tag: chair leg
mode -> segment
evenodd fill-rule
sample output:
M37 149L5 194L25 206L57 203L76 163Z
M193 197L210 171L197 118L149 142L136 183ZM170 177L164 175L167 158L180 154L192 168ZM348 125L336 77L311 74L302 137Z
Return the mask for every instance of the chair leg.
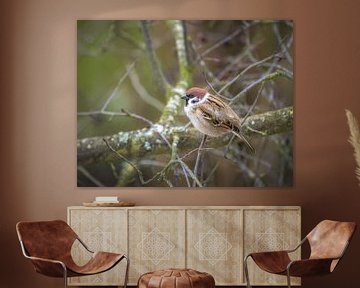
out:
M291 288L291 281L289 269L287 269L287 280L288 288Z
M249 277L248 269L247 260L250 255L247 255L244 259L244 270L245 276L247 287L247 288L251 288Z
M64 278L64 287L67 288L68 287L67 282L67 270L66 266L62 264L63 270L64 268L64 274L63 272Z
M127 284L128 280L129 268L130 260L125 254L124 258L126 259L126 270L125 275L124 284L123 288L127 288Z

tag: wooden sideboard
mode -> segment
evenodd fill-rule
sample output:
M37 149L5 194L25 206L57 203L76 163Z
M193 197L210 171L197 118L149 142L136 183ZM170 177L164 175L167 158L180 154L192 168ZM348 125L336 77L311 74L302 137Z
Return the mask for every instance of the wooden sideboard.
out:
M246 285L243 270L243 257L251 252L294 248L301 241L301 207L295 206L153 206L90 208L82 207L68 207L68 223L92 250L110 251L128 254L130 259L129 285L136 285L140 275L146 272L167 268L182 268L186 267L210 273L214 276L217 285ZM122 285L126 263L121 262L118 266L107 272L93 276L70 278L69 285ZM265 273L255 266L253 261L249 261L250 280L253 285L286 285L286 277ZM90 255L75 242L72 252L74 259L79 263L85 263ZM300 285L300 280L296 277L291 281L296 285ZM293 258L300 258L301 251L294 252Z

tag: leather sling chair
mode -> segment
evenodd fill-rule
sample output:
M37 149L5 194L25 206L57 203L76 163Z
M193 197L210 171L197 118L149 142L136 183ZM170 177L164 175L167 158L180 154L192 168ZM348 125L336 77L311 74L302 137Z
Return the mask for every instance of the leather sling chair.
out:
M22 251L24 256L31 260L36 272L47 276L54 277L64 278L64 282L65 288L67 287L67 277L73 277L86 276L101 273L111 269L122 260L126 259L127 262L125 275L124 288L127 286L129 262L128 257L124 254L120 254L105 252L94 252L89 249L67 223L61 220L55 220L53 221L27 222L21 222L17 223L16 228ZM88 252L92 254L90 259L84 266L78 266L74 261L71 255L71 249L73 244L77 239Z
M290 276L300 277L322 275L332 273L343 256L348 246L356 227L356 223L352 222L341 222L328 220L324 220L317 225L301 242L297 247L291 250L251 253L244 258L244 269L247 287L251 287L249 277L247 263L248 258L251 257L258 266L258 267L267 272L287 276L288 287L291 288L291 283ZM288 254L297 250L297 249L308 240L311 250L310 257L306 259L292 261Z

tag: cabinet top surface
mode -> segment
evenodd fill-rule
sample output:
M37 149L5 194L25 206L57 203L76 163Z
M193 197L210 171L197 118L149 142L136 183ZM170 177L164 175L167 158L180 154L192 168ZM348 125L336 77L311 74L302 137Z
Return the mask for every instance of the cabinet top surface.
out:
M262 209L268 209L291 210L300 210L302 206L143 206L121 207L96 207L74 206L69 206L68 209L116 209L149 210L153 209L176 210L185 210L189 209L200 210L205 209L203 210L210 209L219 209L224 210L229 209L227 210L238 209L247 209L245 210L257 209L261 210Z

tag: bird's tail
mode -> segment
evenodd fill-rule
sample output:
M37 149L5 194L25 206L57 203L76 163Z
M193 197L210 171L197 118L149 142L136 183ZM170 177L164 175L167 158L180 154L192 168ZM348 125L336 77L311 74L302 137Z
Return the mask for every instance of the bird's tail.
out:
M238 133L234 131L232 131L232 135L233 134L246 144L249 149L253 155L254 153L255 155L256 151L255 149L251 144L248 140L247 140L245 136L240 133Z

